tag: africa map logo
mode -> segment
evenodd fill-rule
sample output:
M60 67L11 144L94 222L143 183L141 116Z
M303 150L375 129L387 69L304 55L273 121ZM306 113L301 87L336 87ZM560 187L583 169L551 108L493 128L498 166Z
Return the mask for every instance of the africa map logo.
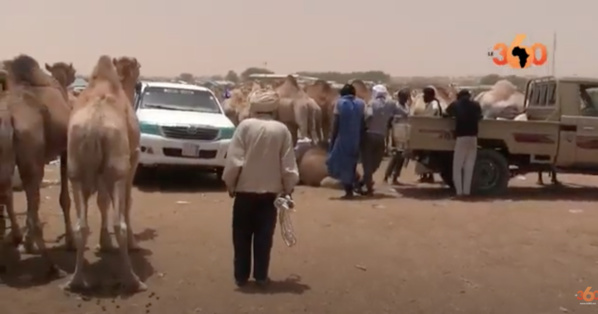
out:
M548 58L546 46L540 43L535 43L529 47L522 44L526 37L526 35L524 34L518 34L508 47L505 43L496 43L493 48L487 55L492 58L493 63L499 66L509 65L512 69L522 69L527 68L533 65L537 66L541 66L545 64Z

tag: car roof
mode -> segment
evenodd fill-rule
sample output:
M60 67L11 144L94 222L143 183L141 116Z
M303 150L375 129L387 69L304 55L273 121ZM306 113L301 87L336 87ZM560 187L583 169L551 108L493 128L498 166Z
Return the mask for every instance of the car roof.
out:
M168 82L157 82L154 81L150 82L140 82L146 87L157 87L166 88L179 89L196 90L201 91L212 92L211 90L205 87L200 86L191 84L187 84Z

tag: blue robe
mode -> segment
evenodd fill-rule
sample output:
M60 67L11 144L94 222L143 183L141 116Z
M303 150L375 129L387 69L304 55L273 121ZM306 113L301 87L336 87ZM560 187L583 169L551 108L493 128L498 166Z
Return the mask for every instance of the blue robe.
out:
M335 110L336 117L339 119L337 136L332 146L328 155L327 162L328 171L330 176L339 180L345 185L351 185L355 183L356 179L356 169L359 157L360 141L362 122L364 119L364 113L365 103L360 99L353 96L343 96L338 100Z

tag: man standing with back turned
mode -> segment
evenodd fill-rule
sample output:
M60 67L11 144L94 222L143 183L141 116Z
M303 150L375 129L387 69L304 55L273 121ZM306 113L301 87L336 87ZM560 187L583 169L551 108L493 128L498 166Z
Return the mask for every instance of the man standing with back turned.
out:
M373 175L379 167L384 155L385 145L385 137L387 133L388 122L396 115L406 116L407 112L400 107L389 97L387 89L384 85L375 85L373 88L373 98L367 107L365 116L366 120L366 132L361 153L362 163L364 173L360 188L365 185L367 191L361 192L369 196L373 195Z
M453 179L456 191L457 197L469 196L471 192L471 187L474 168L477 152L477 147L478 125L482 117L481 105L478 102L471 100L471 93L467 90L460 90L457 95L457 100L449 105L446 111L446 115L455 118L455 136L456 140L453 159Z
M274 90L258 90L249 95L249 104L250 118L242 121L238 126L229 145L226 164L222 176L231 197L235 197L233 208L234 275L237 286L244 286L250 277L253 246L253 276L259 286L264 286L269 282L268 275L271 251L276 223L277 211L274 202L279 194L290 195L299 179L298 171L290 133L286 126L274 119L274 114L278 109L280 98Z

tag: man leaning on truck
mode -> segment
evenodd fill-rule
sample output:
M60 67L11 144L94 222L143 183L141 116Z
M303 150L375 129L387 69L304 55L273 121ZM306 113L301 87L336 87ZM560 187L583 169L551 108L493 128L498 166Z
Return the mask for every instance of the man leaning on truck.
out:
M469 91L465 89L458 92L457 99L446 108L446 116L455 118L455 136L456 140L455 144L453 160L453 179L456 191L457 197L466 196L470 196L473 173L477 151L478 124L482 117L481 107L479 103L471 99L471 95Z

